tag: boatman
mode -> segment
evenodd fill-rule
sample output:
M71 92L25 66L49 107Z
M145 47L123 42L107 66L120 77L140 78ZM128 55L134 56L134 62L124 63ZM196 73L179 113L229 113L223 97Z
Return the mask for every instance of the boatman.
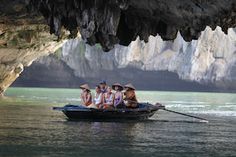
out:
M130 83L124 86L125 91L124 94L124 98L125 104L127 108L136 108L138 107L138 103L135 92L135 87Z

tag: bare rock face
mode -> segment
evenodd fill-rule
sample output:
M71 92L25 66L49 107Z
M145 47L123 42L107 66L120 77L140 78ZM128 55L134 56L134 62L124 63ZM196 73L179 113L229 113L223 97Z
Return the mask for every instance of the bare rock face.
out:
M25 66L29 66L32 62L41 56L47 55L54 52L63 45L64 41L65 40L57 41L58 38L54 35L50 35L48 26L42 22L43 17L33 15L31 16L27 14L25 2L21 0L17 0L11 1L2 0L0 7L0 95L11 85L23 70ZM62 31L65 35L62 37L66 36L66 32Z
M140 40L147 42L150 35L156 36L158 34L165 40L173 40L176 38L178 30L183 37L185 41L190 41L193 39L197 39L200 35L201 31L205 30L206 26L210 26L213 30L219 25L227 35L228 28L236 27L236 0L62 0L58 1L52 0L29 0L29 7L41 13L47 21L50 28L50 32L60 36L62 27L64 27L71 32L71 37L75 37L78 31L81 33L83 39L87 41L90 45L94 45L96 43L100 43L104 51L108 51L114 47L117 43L127 46L139 36Z
M80 83L86 82L92 85L102 79L106 79L108 83L119 82L124 83L133 82L137 88L157 90L182 90L213 91L236 92L236 33L235 29L228 29L228 35L225 35L221 28L217 27L213 32L208 26L201 34L198 40L194 40L186 43L179 33L174 41L163 41L160 36L150 36L148 44L138 38L128 46L115 45L115 48L108 53L104 53L100 45L91 46L86 44L83 40L70 40L64 44L60 50L56 53L38 60L30 67L26 69L18 80L15 85L22 85L29 86L28 82L37 82L32 86L55 86L78 87ZM42 77L45 79L37 79ZM200 87L198 83L202 84Z
M131 67L137 69L154 72L157 71L168 71L176 73L181 79L189 81L195 81L205 85L212 85L224 91L236 91L236 44L236 33L234 29L229 29L227 36L222 31L220 27L217 27L213 32L208 26L205 31L202 32L198 40L194 40L191 42L185 42L179 33L174 41L163 41L160 36L155 36L157 37L150 36L147 44L138 38L127 47L125 46L116 45L114 49L112 49L110 53L103 53L102 49L99 45L93 46L86 45L82 40L71 40L63 45L61 58L70 68L74 70L74 74L79 77L88 78L101 78L108 77L102 75L104 71L113 71L119 69ZM130 71L130 78L135 78L139 75ZM113 76L118 77L114 71L109 77Z
M104 51L109 51L118 43L122 45L128 45L139 36L140 40L148 41L150 35L156 36L158 34L165 40L172 40L176 38L179 30L185 41L190 41L199 37L202 30L209 26L214 29L218 26L222 27L223 32L227 33L228 28L236 26L236 0L154 0L56 0L1 0L0 13L0 94L16 79L23 69L24 66L28 66L34 60L40 56L45 55L62 45L64 39L77 37L79 32L84 40L92 46L99 42ZM217 64L219 68L224 63L220 61ZM69 37L65 29L70 32ZM120 59L125 61L125 58Z
M33 61L42 56L47 55L51 53L54 53L57 49L63 45L64 41L62 39L59 43L55 40L58 38L45 32L45 29L48 30L48 26L31 25L17 26L6 25L7 29L4 31L4 35L1 36L0 39L4 44L0 45L0 94L2 95L5 90L11 85L23 70L25 66L30 66ZM30 33L31 35L27 34Z

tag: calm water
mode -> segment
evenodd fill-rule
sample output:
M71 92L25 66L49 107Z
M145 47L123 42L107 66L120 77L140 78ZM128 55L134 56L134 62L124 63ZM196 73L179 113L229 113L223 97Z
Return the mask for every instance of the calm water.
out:
M0 157L29 156L44 157L53 156L57 157L66 156L82 156L86 157L99 156L110 156L114 157L119 156L127 156L131 157L146 156L169 156L187 157L196 156L223 156L227 157L232 156L236 156L236 94L208 93L162 92L157 92L139 91L137 94L140 100L146 102L160 102L166 105L170 109L200 116L208 119L210 123L203 123L193 119L161 111L149 120L138 122L75 122L67 121L65 117L62 113L51 110L52 106L62 106L67 103L79 103L79 90L73 89L51 89L29 88L10 88L6 93L7 97L0 101Z

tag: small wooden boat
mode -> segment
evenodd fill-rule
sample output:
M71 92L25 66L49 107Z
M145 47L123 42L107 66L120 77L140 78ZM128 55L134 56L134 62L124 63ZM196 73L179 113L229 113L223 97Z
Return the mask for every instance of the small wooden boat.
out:
M155 114L156 111L162 108L162 106L154 105L147 103L138 103L138 108L132 109L128 108L116 109L100 109L88 108L81 105L73 105L69 104L64 106L65 107L53 107L53 110L57 110L61 111L71 120L81 120L83 119L98 120L140 120L147 119Z

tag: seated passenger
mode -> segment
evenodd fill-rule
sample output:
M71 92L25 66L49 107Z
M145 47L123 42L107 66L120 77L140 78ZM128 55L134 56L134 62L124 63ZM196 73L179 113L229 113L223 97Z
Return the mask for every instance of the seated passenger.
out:
M107 86L106 81L102 81L99 85L101 89L101 91L103 94L107 92Z
M123 90L123 88L121 84L117 83L116 83L112 85L112 89L116 91L115 93L114 100L114 107L117 108L124 108L125 106L123 100L123 95L121 91Z
M80 98L81 96L82 105L87 106L91 105L92 103L92 95L89 87L88 84L84 84L79 87L83 90L82 91L81 95Z
M108 86L107 88L107 92L104 94L103 99L103 109L110 109L114 108L114 93L113 95L111 87Z
M129 83L130 84L128 84L124 86L125 90L124 94L125 98L124 99L126 107L131 108L136 108L138 107L138 103L135 92L135 87L133 85Z
M100 86L97 85L95 89L96 92L95 95L93 102L94 103L88 106L90 108L101 108L102 107L103 99L103 92L102 94Z

